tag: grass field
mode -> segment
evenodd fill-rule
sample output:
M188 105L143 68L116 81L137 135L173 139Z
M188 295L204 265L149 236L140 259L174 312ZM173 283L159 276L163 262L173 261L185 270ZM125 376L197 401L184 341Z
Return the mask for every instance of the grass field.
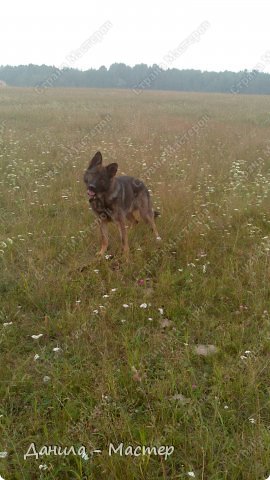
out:
M264 480L270 473L270 299L269 293L270 211L270 97L150 92L137 96L132 91L51 89L39 96L32 89L0 89L0 356L0 475L6 480L60 479L160 480L197 478L203 480ZM155 206L162 214L156 221L163 242L158 243L145 224L129 230L130 262L122 260L117 228L111 225L109 257L100 260L94 256L99 247L99 232L89 206L82 178L84 170L97 149L102 151L105 163L118 161L119 172L141 177L151 189ZM131 456L109 455L109 444L116 446L122 442L126 446L174 446L174 452L166 459L160 455ZM85 447L88 455L42 455L44 445ZM24 457L33 441L40 455Z

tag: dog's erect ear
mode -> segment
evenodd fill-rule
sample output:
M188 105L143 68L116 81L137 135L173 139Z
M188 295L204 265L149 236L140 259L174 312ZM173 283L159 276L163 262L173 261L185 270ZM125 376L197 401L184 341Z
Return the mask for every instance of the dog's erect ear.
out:
M118 169L118 164L116 163L112 163L107 166L106 167L107 172L110 178L111 178L115 176Z
M89 166L88 168L90 169L94 167L96 167L102 164L102 155L100 151L98 151L94 156L90 162Z

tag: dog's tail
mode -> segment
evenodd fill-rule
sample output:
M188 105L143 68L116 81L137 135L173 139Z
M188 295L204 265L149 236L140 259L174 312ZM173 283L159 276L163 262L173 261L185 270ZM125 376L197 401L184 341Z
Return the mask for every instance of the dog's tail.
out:
M155 218L160 216L160 212L155 210L154 211L154 218Z

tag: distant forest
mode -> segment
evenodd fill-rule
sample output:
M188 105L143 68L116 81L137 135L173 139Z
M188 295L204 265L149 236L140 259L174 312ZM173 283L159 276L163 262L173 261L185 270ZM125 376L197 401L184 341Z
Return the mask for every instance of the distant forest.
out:
M167 90L201 92L219 92L241 94L270 94L270 74L256 70L235 72L228 71L220 72L212 72L196 70L180 70L175 68L163 69L157 65L149 66L145 64L139 64L131 67L121 63L114 63L107 69L104 65L97 69L91 69L84 71L73 68L67 68L59 69L52 66L40 65L0 66L0 85L36 88L37 92L41 92L48 88L55 87L84 87L107 88L125 88L132 89L138 94L145 90Z

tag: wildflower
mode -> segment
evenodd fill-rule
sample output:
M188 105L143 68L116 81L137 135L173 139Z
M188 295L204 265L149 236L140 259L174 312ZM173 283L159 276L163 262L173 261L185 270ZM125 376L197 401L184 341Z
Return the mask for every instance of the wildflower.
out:
M32 335L31 337L34 339L38 339L43 336L43 334L39 334L37 335Z
M35 362L37 360L41 357L37 354L35 354L34 359Z
M124 309L125 308L129 308L129 305L127 304L123 304Z
M144 308L143 309L147 308L147 304L146 303L142 303L140 306L140 308Z

